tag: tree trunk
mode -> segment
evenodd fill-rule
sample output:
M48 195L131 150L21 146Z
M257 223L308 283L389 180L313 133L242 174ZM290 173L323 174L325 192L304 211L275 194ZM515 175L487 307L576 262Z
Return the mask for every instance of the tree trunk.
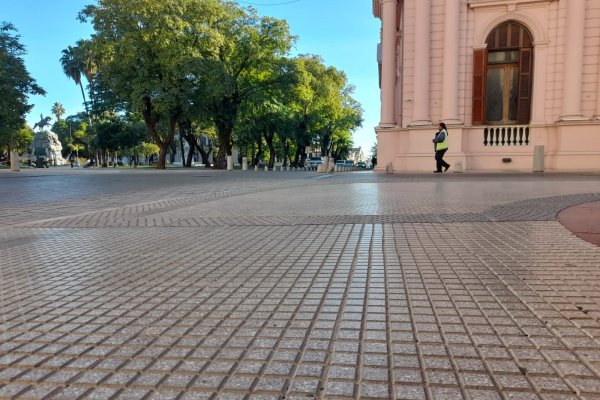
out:
M307 155L305 151L307 144L303 142L302 142L298 144L296 151L295 158L295 162L297 163L296 167L303 167L306 161Z
M195 144L201 156L203 164L204 162L205 167L209 168L211 167L209 158L211 153L212 153L213 149L209 141L209 148L208 150L204 150L203 146L199 144Z
M176 154L177 150L177 146L174 140L173 141L169 147L169 156L170 164L174 164L176 160L175 159Z
M326 133L322 135L321 142L321 155L324 156L329 156L329 154L331 150L331 133Z
M231 127L226 124L218 126L219 144L219 150L216 157L213 168L218 169L225 169L226 167L225 161L227 156L232 154L232 131Z
M159 157L156 169L166 169L166 159L168 151L168 146L161 146L159 152Z
M271 133L267 133L265 130L264 136L267 146L269 150L269 167L271 170L274 166L275 158L275 149L273 143L274 135Z
M160 148L159 157L157 167L157 169L166 169L166 157L174 138L177 116L171 116L169 122L168 132L167 137L164 141L160 140L160 137L153 128L154 135L158 136L160 143L157 143Z
M86 110L86 114L87 114L90 127L93 126L90 113L89 114L89 109L88 107L84 89L80 79L79 83L82 94L82 95L84 101L84 105Z
M288 166L288 162L289 156L288 154L290 145L289 144L288 140L284 138L283 143L284 158L283 159L283 166Z
M180 129L179 136L180 146L181 152L180 156L182 165L182 167L190 167L185 161L185 155L183 139L183 135Z
M233 145L232 134L237 115L240 102L239 96L236 92L232 96L222 99L216 110L214 117L214 121L217 129L219 140L219 150L216 157L213 168L218 169L226 169L226 156L232 155L232 149Z
M186 161L185 162L185 167L190 168L191 168L192 164L193 156L194 156L195 148L194 146L189 146L189 148Z
M259 165L260 160L262 157L262 138L260 138L257 143L257 147L258 147L254 161L254 165Z
M192 132L192 125L190 120L186 120L178 122L179 133L180 135L180 139L185 140L188 144L189 149L187 157L184 166L189 168L192 164L192 158L196 149L196 138ZM182 157L182 164L183 162L183 155L184 151L183 142L181 143Z
M302 154L301 153L301 147L302 146L298 145L295 153L293 163L295 167L299 167Z
M151 99L148 97L144 97L143 102L144 106L142 111L142 115L148 132L154 141L160 148L157 169L166 169L166 158L169 148L173 142L178 115L173 113L169 118L167 137L163 140L160 134L156 130L156 126L158 123L160 118L153 115L153 109Z

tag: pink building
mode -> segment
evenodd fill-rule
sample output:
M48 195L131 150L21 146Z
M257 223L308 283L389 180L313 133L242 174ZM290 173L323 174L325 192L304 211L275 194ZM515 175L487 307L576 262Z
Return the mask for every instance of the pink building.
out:
M378 145L378 171L434 171L432 139L439 121L445 121L449 130L449 150L445 158L452 166L449 172L462 168L467 171L498 170L532 171L534 162L543 161L546 171L600 171L600 0L373 0L373 12L382 22L380 50L381 120L376 128Z

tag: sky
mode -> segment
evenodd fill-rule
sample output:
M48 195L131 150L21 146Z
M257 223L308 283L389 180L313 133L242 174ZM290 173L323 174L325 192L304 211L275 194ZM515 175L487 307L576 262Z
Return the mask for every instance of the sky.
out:
M292 34L299 37L292 54L314 54L322 57L326 65L335 67L345 72L351 85L355 86L354 98L360 102L364 111L362 127L357 129L353 135L354 146L361 146L365 155L370 154L370 149L376 140L374 130L379 121L380 109L376 47L379 40L380 22L372 15L372 0L238 0L239 6L251 6L257 9L261 15L274 17L287 20ZM0 21L11 22L18 31L21 43L26 46L25 64L29 73L47 92L47 96L31 96L29 102L35 106L26 118L31 126L40 120L40 114L53 117L51 110L53 104L58 101L65 107L67 117L83 110L81 91L77 85L66 77L60 64L61 51L80 39L89 37L93 31L91 27L78 21L77 14L86 4L93 4L96 0L0 0Z

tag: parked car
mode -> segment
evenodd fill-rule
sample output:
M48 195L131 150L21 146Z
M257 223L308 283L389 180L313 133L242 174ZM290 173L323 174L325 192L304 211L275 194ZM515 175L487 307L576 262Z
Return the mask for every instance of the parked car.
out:
M319 157L313 157L311 158L306 160L305 163L305 167L313 167L313 168L323 163L322 159Z
M346 166L346 164L344 160L339 160L335 162L335 164L337 167L341 167Z
M353 167L354 165L354 161L352 160L346 160L345 162L345 166L348 167Z
M357 167L361 168L362 169L366 169L367 167L365 162L363 161L361 161L357 163Z

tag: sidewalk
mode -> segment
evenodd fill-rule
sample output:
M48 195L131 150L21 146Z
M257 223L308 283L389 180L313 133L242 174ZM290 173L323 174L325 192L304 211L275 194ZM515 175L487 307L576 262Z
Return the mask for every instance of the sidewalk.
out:
M424 175L378 175L368 172L332 174L237 171L51 171L0 175L0 399L334 399L471 399L600 400L600 248L569 232L568 213L576 212L574 232L591 232L600 202L600 177L585 175L450 174L439 177Z

